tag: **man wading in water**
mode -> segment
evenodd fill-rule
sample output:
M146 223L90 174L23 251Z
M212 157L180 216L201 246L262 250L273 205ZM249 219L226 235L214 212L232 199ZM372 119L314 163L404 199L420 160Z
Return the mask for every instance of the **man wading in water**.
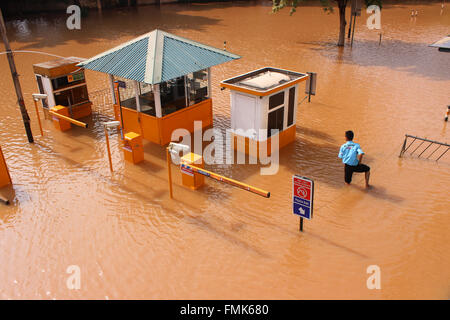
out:
M345 181L347 185L351 184L353 172L365 172L365 180L366 188L369 188L370 167L366 165L361 163L364 153L361 148L360 145L352 141L354 136L354 132L349 130L345 132L345 136L347 142L341 146L340 151L338 157L341 158L345 166Z

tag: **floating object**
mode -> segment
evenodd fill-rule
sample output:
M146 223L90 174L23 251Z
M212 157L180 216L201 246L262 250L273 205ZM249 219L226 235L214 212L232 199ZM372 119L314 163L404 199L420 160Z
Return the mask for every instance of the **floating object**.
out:
M221 87L230 89L231 112L231 126L234 142L234 149L256 157L260 155L259 148L266 148L267 155L271 155L271 146L272 134L278 134L280 148L295 140L296 127L295 123L299 92L299 83L308 79L310 75L271 67L266 67L225 80L220 83ZM275 129L279 133L271 133Z
M85 59L74 57L69 57L36 64L32 65L34 71L40 94L47 94L46 98L41 99L44 113L48 113L49 109L58 105L64 106L69 108L69 116L74 119L79 119L91 115L92 111L92 104L89 99L85 78L84 69L76 65Z
M125 160L135 164L142 162L144 159L143 140L141 135L134 132L130 132L125 134L124 144L123 148Z
M110 85L115 102L114 107L115 119L122 122L124 132L135 132L141 134L144 139L160 145L166 145L171 141L172 132L177 129L183 128L192 133L194 129L194 121L202 121L202 129L211 126L213 122L211 91L211 67L240 57L234 54L159 30L155 30L82 62L78 65L84 68L109 74Z
M0 148L0 188L8 185L12 184L12 181L10 175L9 170L7 166L6 161L3 154L1 147Z
M450 113L450 105L448 105L447 108L446 114L444 120L447 121L448 121L448 120Z
M58 105L59 106L52 107L49 112L53 119L53 123L56 129L60 131L66 131L71 129L71 123L84 128L88 128L88 124L74 119L70 117L69 116L69 109L66 107Z

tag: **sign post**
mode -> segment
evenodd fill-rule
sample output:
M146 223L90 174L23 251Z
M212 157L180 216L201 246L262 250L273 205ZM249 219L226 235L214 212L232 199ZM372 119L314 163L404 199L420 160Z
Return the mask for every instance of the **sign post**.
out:
M297 175L294 175L292 184L293 188L293 213L300 216L300 224L299 228L302 233L303 229L303 218L310 220L312 219L313 211L314 189L314 181L311 179Z
M308 94L308 102L312 101L311 100L311 95L316 95L316 89L317 77L317 73L313 72L307 72L307 73L309 76L306 82L305 93Z
M121 124L121 137L123 141L124 139L124 131L125 131L123 119L122 109L121 105L119 88L126 88L126 84L124 81L116 80L114 83L114 89L116 96L117 103L119 107L120 118Z

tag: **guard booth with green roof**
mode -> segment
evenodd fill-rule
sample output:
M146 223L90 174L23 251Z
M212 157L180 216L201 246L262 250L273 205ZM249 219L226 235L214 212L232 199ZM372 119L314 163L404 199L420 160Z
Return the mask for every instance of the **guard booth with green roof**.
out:
M159 30L155 30L84 61L77 65L92 70L109 74L111 88L114 99L114 108L116 120L121 121L125 132L134 132L139 133L147 140L164 146L171 141L172 132L179 128L184 128L190 132L194 132L194 121L202 121L202 128L211 126L213 122L211 90L211 67L223 63L240 58L240 56L193 41Z

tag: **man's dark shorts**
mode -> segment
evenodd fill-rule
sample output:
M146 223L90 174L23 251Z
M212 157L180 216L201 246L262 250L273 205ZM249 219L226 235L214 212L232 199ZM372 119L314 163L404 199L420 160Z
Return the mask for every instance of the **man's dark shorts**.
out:
M345 182L347 183L351 183L352 179L353 172L366 172L370 171L370 167L364 164L359 164L355 166L353 166L345 164Z

